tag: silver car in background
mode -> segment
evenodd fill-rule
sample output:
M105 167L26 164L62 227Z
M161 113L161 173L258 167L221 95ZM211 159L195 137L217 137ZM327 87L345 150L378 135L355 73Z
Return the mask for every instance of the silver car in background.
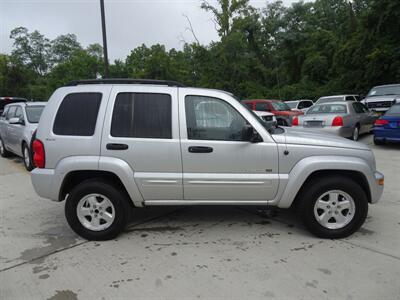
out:
M314 103L312 100L306 99L303 99L299 100L285 101L286 104L293 110L301 111L306 112L310 107L314 105Z
M378 116L369 110L366 106L359 102L351 101L338 101L338 102L318 104L315 105L308 110L305 115L299 116L294 119L292 125L305 130L309 129L322 131L358 141L359 134L367 133L371 131L374 123Z
M254 111L254 113L264 121L267 125L272 126L276 126L277 124L277 120L274 114L269 112L263 111Z
M30 147L32 136L38 125L41 115L46 103L44 102L28 102L24 103L15 103L6 105L3 112L0 117L0 156L5 157L14 154L23 158L24 164L27 170L30 171L33 169L32 158Z

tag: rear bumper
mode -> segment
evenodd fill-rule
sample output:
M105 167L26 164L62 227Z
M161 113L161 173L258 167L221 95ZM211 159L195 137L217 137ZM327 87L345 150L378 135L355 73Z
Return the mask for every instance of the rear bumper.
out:
M384 179L384 175L381 173L377 171L375 171L374 176L374 178L373 182L370 182L371 202L372 204L377 203L380 199L383 193L384 187L383 183Z
M54 201L59 201L59 184L54 184L55 170L51 169L42 169L36 168L31 171L31 181L34 188L36 192L40 197L50 199Z
M399 142L400 140L400 128L398 129L389 129L377 127L374 127L373 132L374 130L374 138L378 140L381 140Z

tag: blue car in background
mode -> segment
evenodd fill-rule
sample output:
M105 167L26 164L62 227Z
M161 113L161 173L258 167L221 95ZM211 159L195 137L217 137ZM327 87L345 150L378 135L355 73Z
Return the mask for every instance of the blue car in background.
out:
M387 142L400 142L400 104L395 104L382 116L377 120L375 122L373 130L374 132L374 143L377 145L381 145Z

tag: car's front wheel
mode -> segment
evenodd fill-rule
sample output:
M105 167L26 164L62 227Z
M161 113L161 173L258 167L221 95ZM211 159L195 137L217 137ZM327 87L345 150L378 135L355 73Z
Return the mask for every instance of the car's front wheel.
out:
M76 186L70 193L66 201L65 209L65 213L68 223L75 232L82 237L89 240L108 240L114 238L123 231L131 216L131 207L128 202L129 200L125 192L106 182L101 180L88 180Z
M334 177L325 177L309 183L303 190L300 196L298 208L300 216L305 226L314 234L319 237L333 239L347 237L359 229L365 221L368 211L368 202L367 197L363 189L353 180L349 178L332 176Z

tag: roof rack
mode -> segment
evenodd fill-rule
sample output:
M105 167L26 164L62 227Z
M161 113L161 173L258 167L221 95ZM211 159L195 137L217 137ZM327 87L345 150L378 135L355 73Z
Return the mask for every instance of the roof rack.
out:
M105 79L96 79L78 80L72 81L65 85L68 86L73 86L89 84L142 84L159 85L163 85L177 87L186 87L183 84L175 81L164 80L142 79L119 78L109 78Z

